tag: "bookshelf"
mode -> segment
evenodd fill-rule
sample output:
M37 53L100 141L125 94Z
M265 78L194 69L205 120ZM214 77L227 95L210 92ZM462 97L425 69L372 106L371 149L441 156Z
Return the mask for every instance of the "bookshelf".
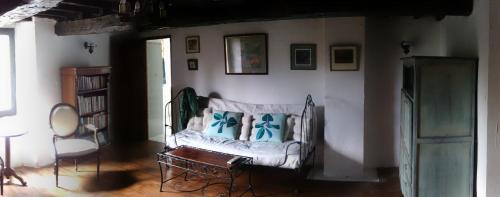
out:
M94 124L98 129L99 144L108 144L110 139L109 132L109 101L110 77L111 67L61 67L62 101L71 105L77 109L80 116L80 121L82 125L77 132L77 137L93 137L92 132L83 128L83 125L88 124Z

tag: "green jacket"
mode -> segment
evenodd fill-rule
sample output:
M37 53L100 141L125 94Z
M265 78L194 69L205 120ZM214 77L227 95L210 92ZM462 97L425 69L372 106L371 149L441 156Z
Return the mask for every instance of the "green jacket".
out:
M197 115L198 109L198 104L197 95L194 89L190 87L187 87L180 91L182 92L179 99L179 112L178 131L185 129L190 118Z

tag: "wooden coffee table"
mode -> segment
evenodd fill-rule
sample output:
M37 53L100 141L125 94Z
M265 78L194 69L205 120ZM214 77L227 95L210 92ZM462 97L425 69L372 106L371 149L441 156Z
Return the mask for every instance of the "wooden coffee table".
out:
M201 190L203 194L205 188L212 185L219 184L229 184L228 189L228 195L231 196L233 186L235 177L235 172L242 169L243 166L249 166L248 177L248 187L240 196L251 190L253 196L255 196L251 182L251 170L253 162L253 158L242 156L229 154L202 149L186 146L179 146L177 148L157 153L157 161L160 167L161 181L160 192L163 192L163 184L169 181L184 175L184 180L187 181L188 172L196 175L207 178L207 182L203 187L185 192L189 192ZM183 172L168 178L167 170L171 167L179 168L183 170ZM211 182L212 179L219 180L225 180L230 182ZM165 166L165 170L163 170L163 165Z

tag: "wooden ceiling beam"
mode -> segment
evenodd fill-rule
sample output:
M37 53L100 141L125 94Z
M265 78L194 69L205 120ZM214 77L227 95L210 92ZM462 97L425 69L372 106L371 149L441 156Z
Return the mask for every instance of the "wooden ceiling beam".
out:
M100 17L94 18L71 21L65 21L56 23L55 28L55 33L60 36L71 35L82 35L103 33L107 33L123 31L129 31L135 29L131 23L121 22L118 15L106 15Z
M86 4L74 2L64 1L60 3L63 5L69 5L83 8L90 9L97 11L97 16L103 16L104 14L104 9L102 7Z
M12 9L11 10L4 13L0 16L0 27L12 24L14 23L33 16L39 13L50 9L57 6L62 0L27 0L29 1L24 1L24 4L23 4L16 6Z
M52 12L56 12L68 14L72 16L73 16L72 19L77 20L82 19L83 17L83 12L79 11L63 9L59 8L53 8L48 11Z
M41 14L37 14L36 16L42 18L49 18L54 19L58 21L61 21L68 20L68 17L63 15L52 14L48 13L39 13Z

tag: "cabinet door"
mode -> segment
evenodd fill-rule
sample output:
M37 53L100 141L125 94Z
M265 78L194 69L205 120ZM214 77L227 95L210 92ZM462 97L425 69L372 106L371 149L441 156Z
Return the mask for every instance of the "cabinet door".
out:
M459 59L441 59L426 59L417 61L419 65L417 77L418 83L417 131L416 162L416 196L423 197L440 197L444 196L463 197L473 197L474 173L474 146L476 113L476 70L475 61Z
M411 183L412 179L411 172L411 142L413 130L413 103L411 99L410 99L405 91L402 91L401 102L401 123L400 134L401 138L400 143L400 161L399 165L400 175L400 183L402 192L405 197L411 197Z
M475 127L475 83L476 83L474 62L469 61L449 60L439 60L420 60L418 64L422 64L419 68L418 82L419 86L419 112L420 126L418 135L422 138L429 137L466 137L472 135Z

